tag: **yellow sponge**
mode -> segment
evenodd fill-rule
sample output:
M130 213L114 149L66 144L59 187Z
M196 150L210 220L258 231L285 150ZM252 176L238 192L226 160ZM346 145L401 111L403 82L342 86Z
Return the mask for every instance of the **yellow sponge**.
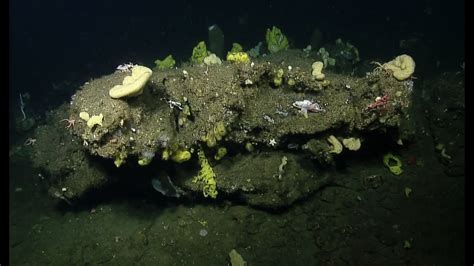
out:
M332 149L328 152L331 153L340 154L342 152L343 148L342 144L341 143L335 136L332 135L327 138L329 139L327 139L330 144L332 144Z
M343 146L352 151L356 151L360 149L361 145L361 142L359 138L355 138L353 137L349 138L343 139Z
M398 56L394 59L391 61L384 64L383 65L384 69L392 71L392 75L398 80L400 81L408 79L414 72L415 68L415 62L411 56L404 54L399 56Z
M317 61L312 64L312 77L313 75L316 79L317 80L322 81L320 80L324 80L326 74L322 73L323 66L324 68L324 63L320 61Z
M247 53L243 52L229 52L227 55L226 59L231 62L238 63L246 63L250 62L250 59Z
M132 72L131 76L126 76L123 81L121 85L117 85L112 88L109 92L109 96L115 99L130 96L136 96L141 94L145 85L150 78L152 74L152 70L146 67L137 65L132 68Z
M178 150L172 154L171 158L174 162L181 163L187 161L191 158L191 153L187 150Z

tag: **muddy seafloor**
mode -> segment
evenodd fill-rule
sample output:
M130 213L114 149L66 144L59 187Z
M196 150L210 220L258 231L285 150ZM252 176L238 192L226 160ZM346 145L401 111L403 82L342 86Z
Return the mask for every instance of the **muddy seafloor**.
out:
M332 173L335 182L278 212L253 208L240 204L238 200L176 200L163 197L150 187L144 188L128 180L91 193L88 199L73 207L48 195L46 182L32 166L27 155L34 147L20 144L10 148L10 265L226 265L230 262L228 254L233 248L251 265L464 265L464 97L463 73L443 73L435 78L418 80L413 102L415 106L413 115L417 122L417 132L415 140L394 150L402 158L404 173L399 176L392 175L382 163L383 153L363 154L346 157L337 164L337 171ZM444 154L450 157L442 156L439 144L443 144Z

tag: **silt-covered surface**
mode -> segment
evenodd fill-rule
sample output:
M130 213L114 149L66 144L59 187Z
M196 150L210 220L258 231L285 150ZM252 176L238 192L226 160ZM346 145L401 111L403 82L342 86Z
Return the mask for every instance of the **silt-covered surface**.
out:
M408 113L412 90L410 81L398 81L382 70L376 69L361 76L337 74L327 71L325 80L317 81L311 74L311 60L298 51L290 51L260 58L246 64L235 64L186 66L164 71L155 71L141 95L122 99L113 99L107 94L111 87L121 82L127 73L117 72L86 82L72 98L70 104L56 111L56 116L75 120L74 126L67 130L59 128L62 124L54 123L45 126L75 144L66 155L74 161L87 161L81 169L94 172L82 183L69 181L70 176L60 172L70 167L70 163L59 161L55 171L47 164L42 165L46 171L52 173L52 191L63 191L66 198L77 199L89 189L98 188L109 181L114 181L113 172L99 172L93 163L99 161L103 168L114 168L114 163L125 171L132 171L143 158L151 159L152 165L140 166L153 172L153 167L169 169L162 174L170 176L172 181L191 194L200 193L201 186L192 181L199 170L196 155L197 150L204 151L216 173L217 190L226 195L234 195L256 206L274 208L284 207L312 193L330 182L327 174L337 157L359 152L346 150L341 154L332 154L333 145L327 140L332 134L340 141L345 138L359 138L363 148L371 143L371 134L382 134L394 142L412 136L411 121ZM164 157L165 153L172 155L178 151L189 151L192 155L191 160L179 163ZM90 116L103 115L102 123L91 128L78 115L86 111ZM318 104L321 111L304 113L295 103L306 100ZM228 153L222 161L213 159L218 147L227 147ZM389 99L382 106L370 107L382 97ZM281 84L275 82L278 73L283 71ZM256 174L254 169L266 165L266 170ZM51 137L40 138L37 143L49 142ZM289 162L281 167L283 157Z

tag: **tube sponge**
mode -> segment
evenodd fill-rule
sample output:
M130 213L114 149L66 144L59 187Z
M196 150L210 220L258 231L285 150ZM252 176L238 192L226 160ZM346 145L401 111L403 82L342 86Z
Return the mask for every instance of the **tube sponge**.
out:
M208 32L209 50L214 53L219 57L225 56L224 55L224 34L223 32L218 25L214 24L208 28Z
M323 66L324 68L324 63L320 61L317 61L312 64L312 77L313 75L316 79L317 80L322 81L320 80L324 80L326 74L322 73Z

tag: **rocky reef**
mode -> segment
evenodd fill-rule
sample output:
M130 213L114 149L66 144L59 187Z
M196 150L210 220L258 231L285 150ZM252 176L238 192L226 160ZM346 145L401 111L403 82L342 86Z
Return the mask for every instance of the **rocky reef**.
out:
M200 150L207 158L215 174L217 197L239 199L258 207L276 208L288 206L297 200L305 197L331 182L331 172L336 170L338 161L348 155L367 152L367 147L381 145L381 139L392 144L411 137L414 129L407 111L410 107L413 84L411 80L396 80L387 69L380 67L362 75L343 75L324 70L324 78L316 78L312 74L313 60L302 51L287 50L243 63L224 62L220 65L186 65L179 68L154 71L140 95L116 99L109 97L109 90L122 82L129 72L120 71L89 81L77 90L70 103L52 112L48 123L36 130L37 145L34 156L34 163L43 170L50 180L52 195L72 201L80 199L89 189L97 189L115 180L119 172L131 175L138 173L149 176L145 178L137 178L137 182L147 182L157 174L168 175L174 184L185 192L185 196L203 196L203 182L195 179L201 167L197 155ZM65 118L75 123L68 128L58 121ZM83 114L95 119L95 123L88 123ZM225 147L226 155L214 156Z

